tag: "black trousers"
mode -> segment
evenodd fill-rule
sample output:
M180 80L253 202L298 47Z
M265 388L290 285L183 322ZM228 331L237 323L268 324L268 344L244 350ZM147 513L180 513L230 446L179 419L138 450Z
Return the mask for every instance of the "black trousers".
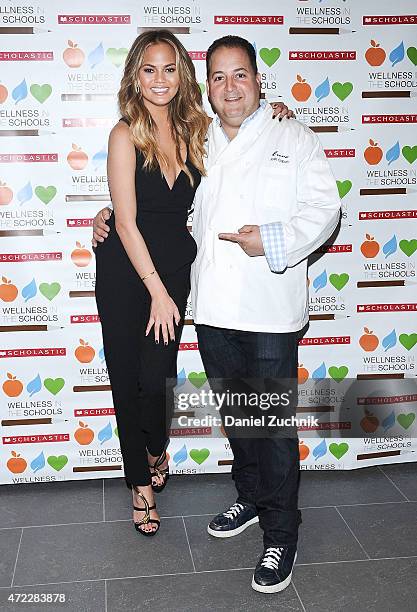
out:
M151 298L142 281L122 276L118 279L103 268L97 259L96 300L101 322L107 368L110 380L126 480L130 484L144 486L151 484L147 455L147 451L154 456L159 456L168 444L169 426L173 408L173 388L177 375L177 357L184 316L190 285L190 264L170 275L160 276L169 294L176 304L182 318L181 325L175 327L176 340L165 346L160 334L159 344L155 343L153 327L147 337L145 331L149 319Z
M264 546L293 544L297 543L301 514L298 508L299 466L299 453L298 440L296 436L290 437L228 437L234 456L232 475L238 494L237 501L257 507L260 525L264 533ZM221 388L221 383L218 379L227 379L226 387L231 380L237 381L250 379L261 381L268 378L297 380L298 332L281 334L277 333L248 332L219 328L203 325L196 325L200 352L208 379L217 379L214 385Z

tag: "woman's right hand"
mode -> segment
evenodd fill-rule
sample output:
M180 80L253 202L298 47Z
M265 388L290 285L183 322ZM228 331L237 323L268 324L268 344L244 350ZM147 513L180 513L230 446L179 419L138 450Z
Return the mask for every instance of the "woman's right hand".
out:
M92 243L93 247L97 247L97 242L104 242L104 239L107 238L110 228L105 222L110 219L112 214L112 210L106 207L99 211L95 217L93 221L93 236Z
M154 325L155 342L159 344L160 333L161 333L166 346L170 340L175 341L174 321L177 326L181 318L177 307L175 303L166 291L153 297L151 303L150 315L145 334L147 336Z

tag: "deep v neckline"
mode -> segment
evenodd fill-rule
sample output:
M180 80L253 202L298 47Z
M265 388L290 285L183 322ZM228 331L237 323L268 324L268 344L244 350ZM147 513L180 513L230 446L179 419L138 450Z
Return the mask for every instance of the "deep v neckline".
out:
M172 192L174 189L179 178L183 171L183 169L181 169L179 173L177 175L171 187L170 186L164 172L161 170L164 180L165 183L169 191ZM184 163L185 163L188 161L186 160Z

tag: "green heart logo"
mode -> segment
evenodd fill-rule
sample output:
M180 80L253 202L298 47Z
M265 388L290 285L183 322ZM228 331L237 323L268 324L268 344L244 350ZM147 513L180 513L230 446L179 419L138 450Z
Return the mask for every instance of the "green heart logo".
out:
M44 385L46 389L54 395L56 395L61 391L64 386L65 382L64 379L60 378L52 379L53 378L48 378L44 380Z
M352 182L350 180L346 180L344 181L336 181L339 194L339 197L342 199L351 190L352 186Z
M68 457L64 455L59 455L61 456L50 456L47 458L47 462L51 467L57 471L60 471L68 462Z
M342 101L343 101L350 95L353 90L353 84L349 82L341 83L339 82L335 82L332 86L332 90L335 95Z
M329 450L337 459L341 459L342 456L348 451L349 447L350 446L346 443L344 442L339 444L335 443L331 443L329 446Z
M417 240L415 239L410 240L410 241L404 239L399 242L399 246L402 251L409 257L417 250Z
M54 282L52 283L41 283L39 286L39 290L41 294L49 300L52 301L56 296L60 292L61 286L58 282Z
M189 456L199 465L200 465L209 457L210 453L210 451L206 448L202 448L204 449L191 449L189 453Z
M337 381L335 382L340 382L344 380L344 379L347 375L349 371L348 367L346 366L342 366L338 367L334 366L330 366L328 370L329 374L333 380Z
M410 350L414 347L417 342L417 333L407 334L403 333L405 334L400 334L399 339L400 343L409 351Z
M402 413L397 416L397 420L400 425L405 429L407 429L411 426L415 419L415 413L411 413L407 414Z
M115 436L119 437L118 428L117 426L114 430L114 432Z
M417 65L417 51L416 47L409 47L407 50L407 55L412 63L415 65Z
M32 84L30 87L30 91L32 95L38 102L42 103L49 98L52 92L52 87L48 84L38 85L40 84Z
M206 89L205 84L203 83L199 83L199 87L202 95L205 93Z
M128 53L128 48L120 48L118 49L114 48L110 48L106 50L106 56L114 66L119 67L124 64Z
M408 146L404 146L402 149L402 153L405 159L411 164L417 159L417 145L412 147Z
M348 283L350 277L348 273L343 273L339 275L337 274L330 274L329 279L330 283L339 291Z
M35 189L35 193L38 198L45 204L48 204L55 196L57 192L57 190L55 186L51 186L45 187L41 186L37 186Z
M188 375L188 379L194 387L199 388L200 388L204 385L207 380L207 377L205 371L197 373L198 372L192 372Z
M272 67L276 62L279 58L281 54L281 52L279 48L273 48L269 49L267 48L264 48L260 49L259 54L261 58L267 66Z

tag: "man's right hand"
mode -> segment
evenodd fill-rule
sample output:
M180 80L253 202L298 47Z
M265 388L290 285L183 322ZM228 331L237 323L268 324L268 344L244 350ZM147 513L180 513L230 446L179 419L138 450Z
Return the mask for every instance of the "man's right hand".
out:
M107 238L110 227L105 222L110 218L112 214L112 210L106 207L99 211L95 217L93 223L93 236L92 243L93 247L96 247L98 242L104 242L105 238Z

